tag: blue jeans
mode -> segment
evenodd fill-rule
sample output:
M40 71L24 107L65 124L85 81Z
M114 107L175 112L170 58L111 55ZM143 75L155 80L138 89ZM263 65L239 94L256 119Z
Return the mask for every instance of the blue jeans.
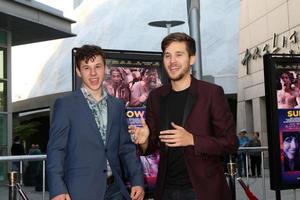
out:
M120 191L120 190L116 183L111 183L113 184L108 185L105 195L104 200L123 200L125 199Z
M163 193L162 200L197 200L196 194L194 190L192 189L164 189Z
M246 176L246 155L242 153L240 154L238 154L238 167L237 165L238 169L238 174L240 177L245 176Z

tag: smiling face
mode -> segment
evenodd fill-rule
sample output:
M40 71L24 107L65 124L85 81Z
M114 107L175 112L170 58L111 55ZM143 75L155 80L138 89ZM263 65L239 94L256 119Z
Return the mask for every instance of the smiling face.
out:
M145 77L145 81L149 88L152 89L156 88L157 84L157 71L155 70L150 70L146 72Z
M121 85L122 81L122 77L121 72L117 70L113 70L112 72L111 70L111 78L113 85L117 87L117 86Z
M82 79L83 85L88 91L90 93L94 96L99 93L104 79L105 77L105 65L103 59L100 55L97 55L86 61L85 60L81 60L78 67L76 69L77 75Z
M296 152L298 149L298 141L296 137L292 136L289 136L285 138L283 142L283 149L286 156L290 159L294 159Z
M190 76L190 72L191 66L195 61L195 56L189 56L185 42L171 42L166 48L164 52L163 59L164 66L167 73L171 81L178 81L185 78Z
M281 81L284 87L285 86L289 86L291 83L289 76L287 73L283 73L281 76Z

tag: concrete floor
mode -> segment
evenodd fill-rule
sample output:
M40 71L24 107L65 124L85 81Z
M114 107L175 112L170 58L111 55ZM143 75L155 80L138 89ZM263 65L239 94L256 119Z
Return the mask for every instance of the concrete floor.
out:
M263 200L263 191L262 178L250 178L249 177L248 182L250 189L255 196L260 200ZM293 200L300 199L300 189L298 189L294 191L293 190L289 190L281 191L281 200ZM270 190L270 185L268 173L268 170L265 170L265 190L266 200L276 200L275 192ZM34 187L24 187L24 190L29 199L30 200L42 200L42 192L37 192ZM238 182L236 182L236 200L247 200L247 196L246 196L244 191ZM8 188L6 184L7 183L0 183L0 200L7 200L8 198ZM46 192L45 195L45 200L48 200L49 198L48 192ZM243 178L244 182L247 183L247 179Z

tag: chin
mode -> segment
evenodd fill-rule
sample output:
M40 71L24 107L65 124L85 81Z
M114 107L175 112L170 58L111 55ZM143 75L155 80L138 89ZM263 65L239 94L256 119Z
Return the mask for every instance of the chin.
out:
M170 79L173 81L178 81L182 79L183 77L183 75L176 75L178 76L173 76L171 77L170 75Z
M101 85L99 86L91 86L90 89L95 91L100 89Z

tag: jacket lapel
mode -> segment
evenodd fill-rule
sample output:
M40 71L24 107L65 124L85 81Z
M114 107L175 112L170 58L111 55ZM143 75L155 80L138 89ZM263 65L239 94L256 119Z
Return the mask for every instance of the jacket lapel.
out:
M183 127L186 123L186 121L192 110L197 100L198 96L196 80L192 75L191 77L191 84L188 93L188 95L184 109L184 111L182 121L182 122Z
M169 119L168 111L167 96L161 96L160 104L161 102L160 109L161 122L160 125L160 130L165 130L169 129L170 120ZM159 142L160 144L161 149L161 153L167 152L168 150L167 146L163 142Z
M106 144L108 144L108 141L111 134L110 135L111 129L111 127L113 119L113 113L118 112L115 110L115 106L112 105L111 97L108 94L107 103L107 118L108 116L107 123L106 139Z
M96 134L97 138L100 140L101 144L105 145L104 144L103 141L95 120L94 115L93 115L91 110L87 102L87 101L83 95L81 91L82 90L77 90L76 92L75 90L75 95L77 98L78 104L77 104L79 109L83 111L82 113L86 116L86 120L91 126L93 130L93 133Z
M182 125L184 126L186 122L187 118L191 112L194 105L196 101L197 97L194 95L190 93L188 95L184 109L184 111L182 121Z

